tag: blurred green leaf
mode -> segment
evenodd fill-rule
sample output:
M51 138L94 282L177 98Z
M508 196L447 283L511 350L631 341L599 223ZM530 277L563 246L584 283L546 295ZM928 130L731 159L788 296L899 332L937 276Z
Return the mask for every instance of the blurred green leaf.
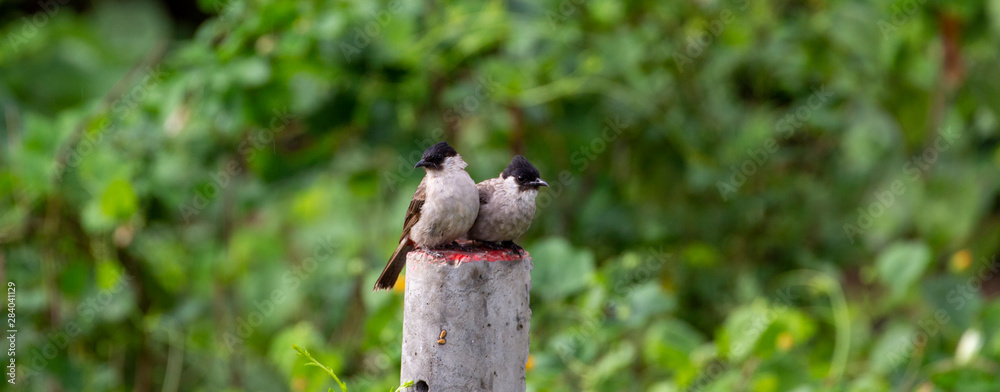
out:
M575 249L563 238L551 238L537 242L530 248L534 266L532 277L533 281L532 288L533 293L545 299L558 299L583 289L590 281L594 268L594 258L590 251L583 249Z
M134 214L138 207L138 199L131 185L128 181L121 179L116 179L109 184L105 190L101 198L101 211L108 217L121 221L127 220Z
M930 262L930 250L926 245L920 242L898 242L887 247L878 257L875 263L880 281L890 287L891 298L898 300L905 294L922 275Z

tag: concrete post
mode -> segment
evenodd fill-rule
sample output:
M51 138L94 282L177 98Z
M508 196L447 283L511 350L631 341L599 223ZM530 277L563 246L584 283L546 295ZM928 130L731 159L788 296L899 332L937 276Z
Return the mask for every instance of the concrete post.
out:
M531 281L532 260L526 251L521 255L511 255L504 251L480 251L476 252L442 251L444 258L437 258L417 249L408 254L405 281L404 318L402 348L401 381L414 380L413 392L461 392L476 391L525 392L525 366L528 358L530 317L529 296Z

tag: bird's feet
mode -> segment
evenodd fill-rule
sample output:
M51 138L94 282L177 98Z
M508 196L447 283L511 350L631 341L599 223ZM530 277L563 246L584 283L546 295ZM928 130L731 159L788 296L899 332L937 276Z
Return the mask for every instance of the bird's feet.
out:
M509 250L509 248L502 243L501 242L485 241L477 241L480 245L488 249L493 250Z
M422 251L427 254L433 257L438 259L442 259L446 258L445 254L440 251L446 249L445 246L441 246L443 247L433 248L422 248Z
M444 249L452 250L464 252L470 252L475 251L471 247L464 245L460 242L456 240L449 244L443 246Z
M516 253L519 256L523 254L524 249L520 246L516 244L512 241L505 241L500 244L507 250L512 254Z

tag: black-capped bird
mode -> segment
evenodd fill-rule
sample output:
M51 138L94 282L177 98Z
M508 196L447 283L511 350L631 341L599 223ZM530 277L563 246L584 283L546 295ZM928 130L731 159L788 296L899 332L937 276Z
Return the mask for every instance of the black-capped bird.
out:
M417 247L428 250L448 244L466 234L475 221L479 210L480 198L475 183L464 169L468 165L455 150L445 142L440 142L425 150L421 159L414 167L424 167L425 175L415 193L407 211L399 244L375 284L374 290L388 290L392 288L405 265L407 253Z
M533 219L536 207L535 200L540 186L549 186L540 176L539 171L524 157L516 155L498 178L488 179L477 184L480 205L477 219L468 233L467 238L472 240L489 243L492 247L503 247L520 252L521 248L512 242L527 231Z

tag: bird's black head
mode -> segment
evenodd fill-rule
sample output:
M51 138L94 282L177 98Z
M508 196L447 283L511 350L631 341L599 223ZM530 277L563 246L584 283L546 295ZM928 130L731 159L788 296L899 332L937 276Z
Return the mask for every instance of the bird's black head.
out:
M536 189L542 186L549 186L546 182L540 178L540 173L528 160L518 154L512 160L505 170L501 173L501 177L505 179L512 176L519 185L521 189Z
M440 142L431 146L424 151L422 158L414 167L424 167L428 169L440 170L446 158L458 155L458 152L445 142Z

